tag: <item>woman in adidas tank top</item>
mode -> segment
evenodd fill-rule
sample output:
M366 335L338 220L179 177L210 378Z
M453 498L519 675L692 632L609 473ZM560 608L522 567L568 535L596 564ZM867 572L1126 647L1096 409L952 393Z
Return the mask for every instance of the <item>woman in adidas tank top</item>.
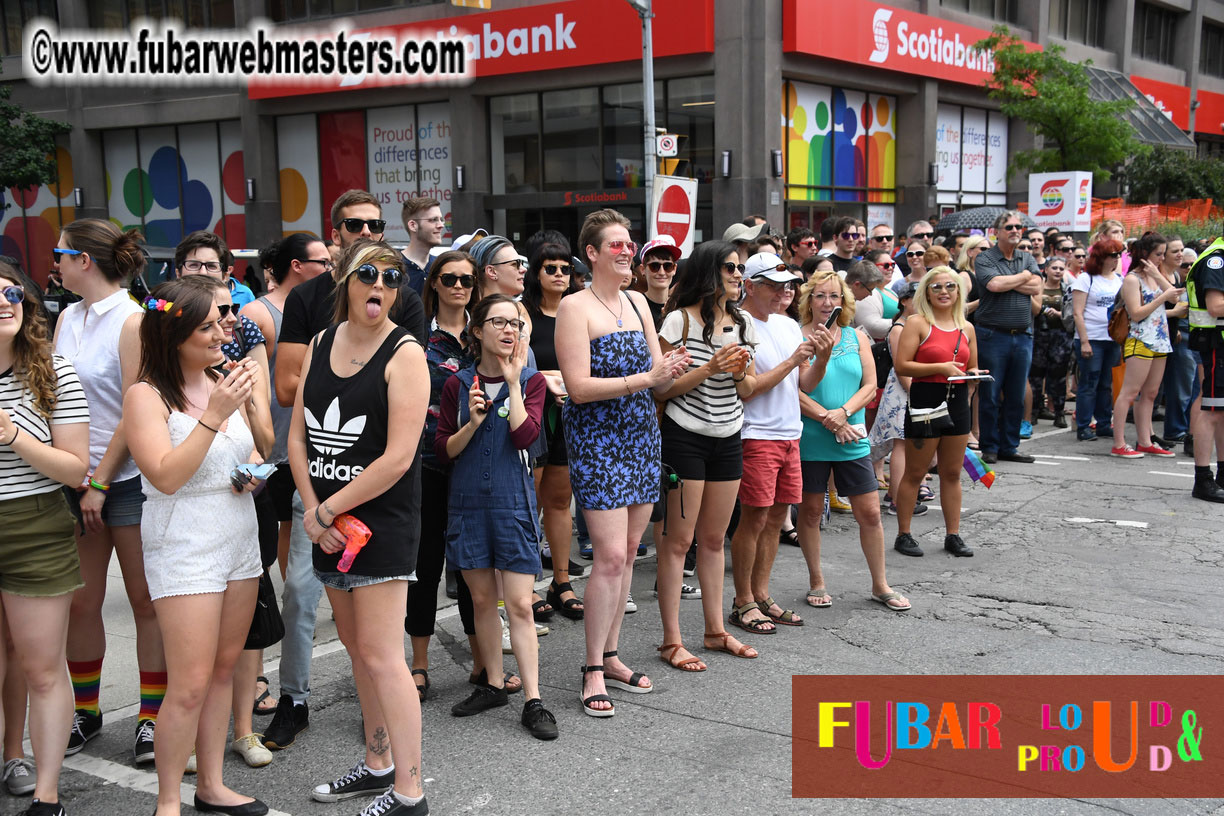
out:
M315 337L305 355L290 431L289 458L304 508L304 527L315 546L313 556L315 573L324 586L335 615L338 632L352 661L365 730L365 756L348 772L313 789L311 797L327 803L363 793L380 797L368 807L382 816L427 814L421 774L421 714L418 694L404 657L403 630L408 588L417 560L420 502L419 444L429 397L429 379L423 348L389 317L405 278L400 254L383 241L358 240L341 257L333 325ZM363 523L372 534L347 568L340 561L348 543L336 518L346 515Z

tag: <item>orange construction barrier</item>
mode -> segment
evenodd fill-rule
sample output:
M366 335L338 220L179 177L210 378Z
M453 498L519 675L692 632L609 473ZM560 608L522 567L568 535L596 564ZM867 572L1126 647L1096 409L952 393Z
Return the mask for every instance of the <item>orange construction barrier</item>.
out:
M1189 200L1162 205L1156 204L1127 204L1123 198L1102 199L1093 198L1091 205L1091 218L1093 225L1107 219L1120 221L1130 232L1137 232L1163 222L1177 221L1184 223L1224 219L1224 210L1214 204L1212 199ZM1019 202L1018 210L1028 213L1028 202Z

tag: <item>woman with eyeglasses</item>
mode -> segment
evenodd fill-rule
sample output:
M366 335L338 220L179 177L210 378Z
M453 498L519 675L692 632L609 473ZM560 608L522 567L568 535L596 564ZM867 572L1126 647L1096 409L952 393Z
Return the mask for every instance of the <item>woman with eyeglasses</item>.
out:
M264 814L268 807L225 786L222 775L234 669L250 628L261 569L256 515L251 494L261 481L236 468L259 461L253 436L251 402L254 389L262 387L254 360L226 364L224 377L216 369L226 361L216 281L193 275L156 286L144 304L146 311L141 323L142 353L140 379L124 396L124 419L141 432L126 435L148 499L141 522L145 572L164 640L169 676L156 734L159 816L178 816L182 777L194 744L199 758L195 809Z
M910 377L909 402L904 427L906 452L904 476L893 487L898 509L898 534L893 548L905 555L920 556L924 554L910 532L914 502L933 458L938 452L939 498L945 524L944 549L955 557L971 557L974 553L959 536L962 495L960 479L971 424L968 383L951 381L950 377L988 373L977 368L978 352L974 327L964 319L965 286L958 273L944 265L930 270L916 289L914 303L915 313L906 323L900 339L894 365L897 375ZM943 422L924 422L914 416L914 409L935 409L943 405L946 409Z
M1132 254L1132 263L1119 295L1126 307L1129 319L1128 336L1123 344L1122 355L1125 365L1124 379L1113 408L1114 416L1126 416L1132 405L1137 438L1136 448L1125 443L1125 422L1115 424L1112 455L1122 458L1141 458L1145 455L1173 457L1175 453L1152 441L1152 414L1156 397L1163 379L1167 357L1173 350L1168 328L1168 316L1180 317L1187 313L1188 305L1179 302L1186 290L1172 284L1160 271L1168 244L1163 235L1149 231L1137 241Z
M689 672L706 670L707 665L684 648L679 622L683 561L695 532L697 544L696 572L701 586L705 622L703 645L707 651L721 651L743 658L758 658L759 652L726 633L722 618L723 544L743 473L741 430L744 415L743 400L752 394L756 379L751 353L757 341L754 327L738 307L744 268L732 243L711 240L698 246L688 260L685 274L673 290L659 334L663 351L685 348L692 358L687 370L660 396L668 399L661 425L663 463L671 467L681 481L679 501L668 499L666 531L658 548L658 595L663 627L662 659L673 667ZM758 609L752 599L732 613L731 622L736 624L747 611Z
M59 775L73 720L73 691L64 667L72 592L83 586L73 520L62 487L75 488L84 478L89 462L89 412L84 391L70 361L52 353L46 321L39 306L37 286L7 263L0 262L0 419L0 554L0 617L11 634L13 661L6 664L5 649L0 645L0 682L10 675L23 676L28 684L31 742L37 769L37 780L29 780L30 765L21 752L5 762L5 781L11 793L21 779L11 772L22 767L35 802L27 812L57 814ZM25 694L21 695L19 708L24 716Z
M1109 315L1122 286L1122 279L1117 273L1119 261L1124 251L1121 241L1109 238L1095 242L1091 247L1084 265L1084 272L1072 284L1074 322L1079 343L1078 382L1076 405L1077 441L1086 441L1112 437L1112 369L1120 362L1120 346L1110 338L1108 329ZM1096 429L1090 427L1095 418Z
M78 545L84 586L74 594L70 620L67 655L76 703L68 754L78 752L101 731L102 717L98 699L106 641L102 612L111 555L116 553L135 622L137 661L142 704L138 715L133 751L138 764L154 760L154 726L166 683L166 667L161 635L145 579L140 526L144 494L121 427L123 394L136 382L141 358L140 333L141 311L123 285L146 268L138 231L123 232L108 220L83 219L64 226L54 255L65 286L83 298L65 309L56 325L55 351L73 363L90 404L90 475L68 500L79 507Z
M905 255L910 270L908 275L893 282L891 286L894 294L899 293L902 287L907 283L917 284L922 279L926 272L924 257L928 249L921 241L913 240L908 243Z
M799 537L809 575L808 605L827 609L834 603L822 570L820 525L831 478L841 496L847 498L859 528L860 543L871 575L871 597L892 611L907 611L910 603L890 587L886 579L884 541L877 482L865 425L865 408L876 392L876 375L869 336L853 326L856 303L848 285L834 271L814 275L800 290L800 304L804 336L815 338L831 332L830 351L823 373L815 366L801 371L799 380L802 429L800 452L802 476L802 502L799 513Z
M556 348L569 397L563 409L572 485L577 505L585 516L593 547L593 564L584 599L585 659L580 697L585 715L603 718L615 715L613 703L606 691L609 686L633 693L647 693L654 688L649 678L629 668L618 655L618 639L638 548L661 487L659 430L654 402L649 392L661 393L689 364L685 350L662 353L644 296L620 290L631 269L636 247L630 237L628 219L614 210L603 209L586 216L579 236L578 251L591 269L591 287L563 299L557 311Z
M382 814L427 814L421 772L421 715L419 695L403 655L403 624L406 614L407 586L416 567L420 524L419 446L428 402L428 371L422 346L390 317L406 279L398 252L386 243L362 239L351 244L342 255L332 324L308 345L288 439L290 462L303 505L305 533L317 545L313 551L313 570L327 592L341 640L351 659L365 733L364 756L349 772L312 790L314 800L328 802L361 794L379 796L367 809ZM363 547L355 551L349 525L359 521L371 533Z
M453 464L448 505L447 562L462 573L472 595L474 621L488 681L478 685L469 697L451 707L454 717L471 716L508 703L503 677L497 576L499 572L513 648L526 699L519 721L536 739L551 740L558 735L555 718L542 704L539 686L538 643L533 619L532 590L539 562L536 498L528 449L539 435L547 388L542 375L526 365L527 345L518 305L508 297L496 293L483 299L472 311L467 333L475 362L450 377L444 387L434 447L439 461Z

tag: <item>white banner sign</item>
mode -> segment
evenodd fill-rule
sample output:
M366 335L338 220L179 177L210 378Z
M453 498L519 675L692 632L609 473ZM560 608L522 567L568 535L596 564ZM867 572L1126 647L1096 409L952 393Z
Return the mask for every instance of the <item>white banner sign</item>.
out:
M1062 231L1087 232L1091 229L1092 172L1073 171L1073 172L1029 174L1029 213L1040 228L1056 227Z

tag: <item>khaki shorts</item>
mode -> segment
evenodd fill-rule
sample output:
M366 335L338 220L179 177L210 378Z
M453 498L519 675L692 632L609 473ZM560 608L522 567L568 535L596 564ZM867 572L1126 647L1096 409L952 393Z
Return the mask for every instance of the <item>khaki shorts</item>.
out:
M49 492L0 502L0 592L29 597L51 597L69 593L83 586L74 531L74 521L62 491L58 489Z

